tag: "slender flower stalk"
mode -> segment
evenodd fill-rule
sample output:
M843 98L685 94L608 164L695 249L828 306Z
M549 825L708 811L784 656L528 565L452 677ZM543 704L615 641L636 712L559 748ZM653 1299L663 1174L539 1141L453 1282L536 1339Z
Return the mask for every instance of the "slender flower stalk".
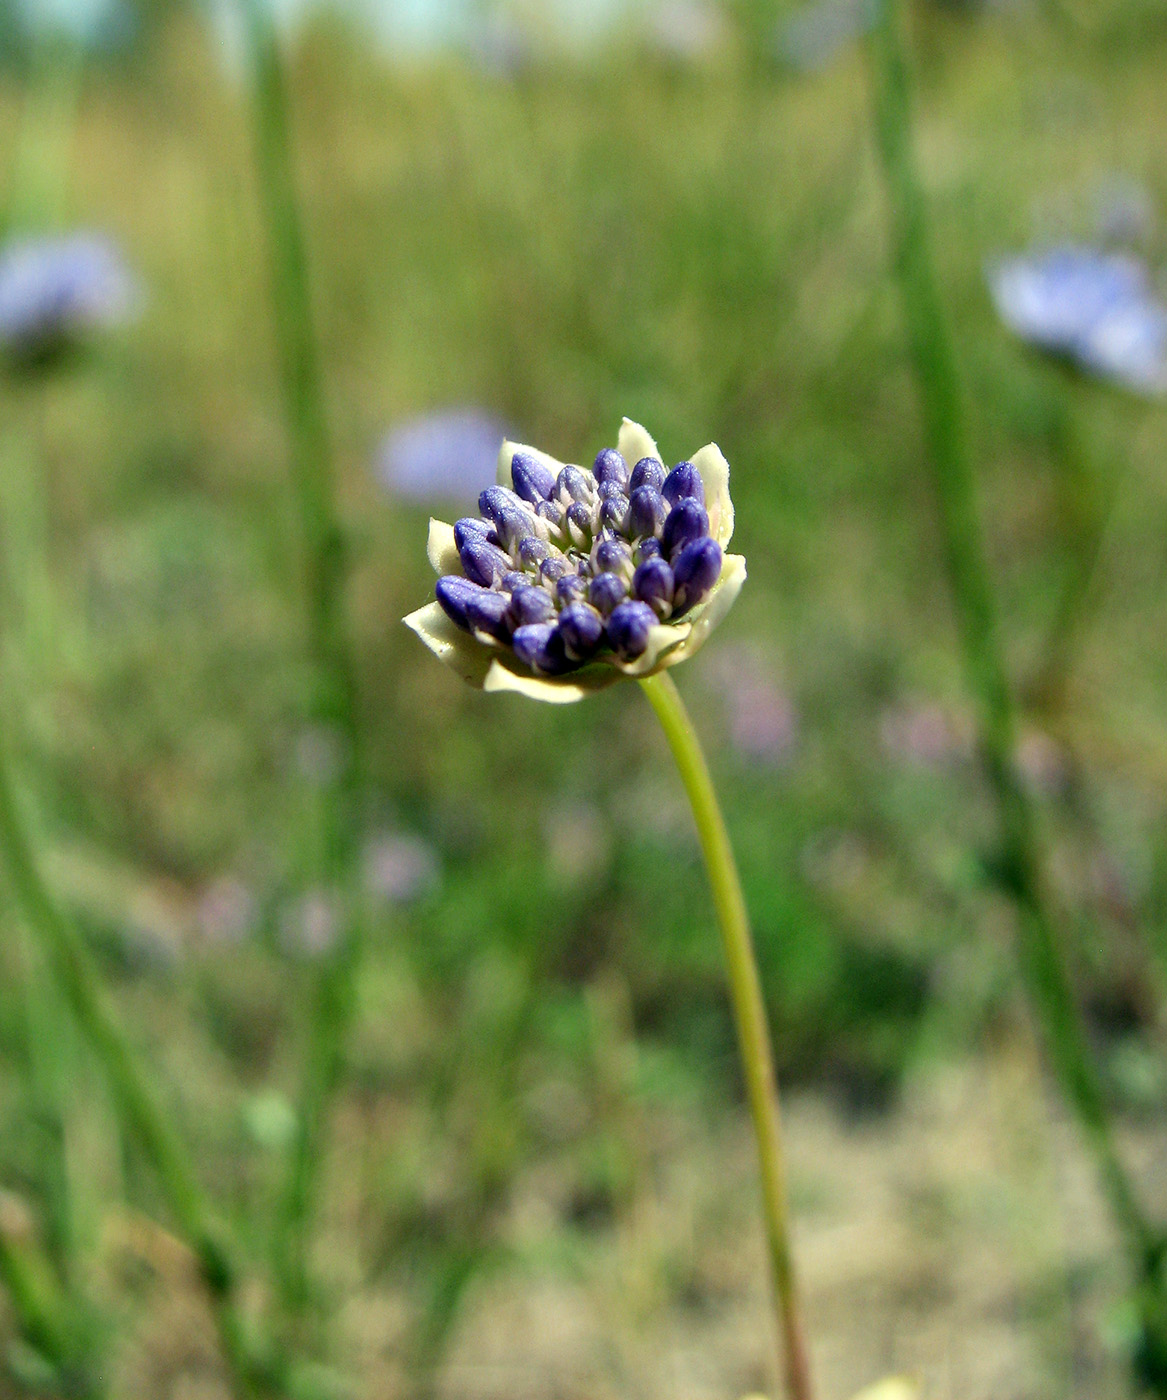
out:
M39 44L18 137L8 196L0 215L0 233L23 228L40 228L58 223L63 215L68 182L64 175L71 161L76 112L84 66L83 45L69 38Z
M1110 458L1098 461L1082 426L1074 420L1072 407L1065 406L1065 421L1058 439L1060 504L1071 555L1057 598L1037 667L1025 691L1035 705L1048 714L1057 714L1064 705L1075 654L1090 609L1128 463Z
M67 1290L74 1286L77 1223L69 1161L69 1074L72 1067L72 1027L65 1019L66 1011L58 989L36 943L26 930L22 950L22 971L25 1031L29 1058L29 1083L38 1150L36 1156L45 1203L46 1227L50 1252Z
M1103 1186L1126 1247L1139 1295L1144 1333L1139 1360L1144 1379L1160 1394L1167 1394L1167 1302L1163 1272L1164 1238L1145 1213L1116 1147L1108 1110L1059 944L1056 917L1042 878L1035 811L1014 767L1015 715L1000 638L996 599L991 584L952 341L940 300L930 254L924 203L914 163L909 75L897 0L883 0L871 47L875 128L891 217L892 250L919 387L969 687L977 703L981 752L1000 817L1000 846L995 878L1017 906L1020 963L1026 990L1042 1027L1053 1068L1095 1158Z
M345 554L343 532L337 515L334 479L303 232L296 189L287 95L278 35L266 0L242 0L249 45L255 147L263 214L267 229L272 295L293 480L299 510L306 583L308 638L314 673L311 719L337 753L334 770L326 776L316 817L314 878L333 894L341 897L351 883L354 860L360 741L354 675L344 607ZM351 1019L361 944L360 916L354 898L344 898L340 940L318 975L295 1139L276 1237L277 1274L285 1307L294 1318L308 1299L307 1253L319 1173Z
M54 1368L62 1393L84 1400L101 1400L105 1390L88 1354L87 1326L75 1314L66 1295L58 1286L50 1261L27 1235L27 1224L17 1217L21 1214L18 1203L6 1197L0 1197L0 1276L10 1296L25 1340Z
M670 674L662 673L639 681L667 738L692 809L711 889L725 955L740 1054L761 1169L763 1202L772 1279L777 1303L787 1392L792 1400L812 1400L814 1391L790 1240L790 1225L777 1082L762 990L744 898L732 849L700 742Z
M0 1272L27 1340L58 1369L61 1378L76 1394L96 1398L101 1392L94 1362L89 1311L77 1270L78 1196L69 1161L78 1047L52 968L29 928L23 928L20 988L28 1057L28 1088L47 1238L45 1252L14 1228L0 1201ZM0 232L6 236L59 223L69 186L76 111L83 66L81 44L69 41L38 45L19 130L11 178L0 217ZM40 455L22 434L9 433L4 510L5 571L19 612L15 629L24 673L34 677L61 633L55 625L54 595L47 569L47 504ZM41 397L35 417L42 433L44 419L43 384L33 383L29 390Z
M70 919L52 897L40 871L17 802L3 745L0 741L0 861L21 914L37 938L80 1027L101 1062L121 1114L144 1148L180 1230L197 1258L213 1305L225 1358L240 1397L256 1396L269 1390L265 1369L246 1339L237 1304L237 1279L235 1270L183 1144L164 1115L154 1089L125 1038L109 1006L88 953Z

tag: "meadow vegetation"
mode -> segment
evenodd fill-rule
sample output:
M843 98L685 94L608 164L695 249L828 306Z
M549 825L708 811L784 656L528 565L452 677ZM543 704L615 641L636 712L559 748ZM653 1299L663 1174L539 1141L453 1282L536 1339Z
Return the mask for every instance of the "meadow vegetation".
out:
M730 50L691 65L624 43L584 57L545 54L509 77L449 56L392 61L339 19L319 19L289 52L289 98L327 414L344 529L361 769L362 958L296 1342L300 1383L334 1395L730 1396L773 1383L760 1277L751 1178L721 965L691 822L646 705L626 686L563 709L473 693L431 663L398 620L429 597L425 505L386 495L371 466L384 428L426 409L480 403L561 459L590 461L626 414L648 425L671 461L713 438L729 458L747 588L710 645L678 678L711 751L752 914L783 1082L799 1091L791 1134L826 1394L916 1363L942 1396L1123 1395L1123 1277L1107 1256L1108 1224L1043 1088L1014 968L1011 909L993 881L994 805L977 763L917 395L890 260L862 49L810 77L757 66ZM114 233L147 291L139 321L41 365L7 365L0 389L0 691L14 764L49 882L70 910L248 1260L247 1315L264 1316L314 989L335 928L315 846L337 752L314 718L299 522L292 496L246 90L196 15L176 12L130 51L82 69L53 222ZM1167 422L1162 407L1077 378L1007 337L984 289L984 261L1050 229L1089 237L1098 182L1113 171L1139 180L1166 211L1167 26L1147 12L919 6L913 11L919 158L944 302L952 324L1020 728L1017 761L1037 805L1063 940L1111 1103L1150 1200L1162 1199L1167 1092L1167 663ZM224 1393L196 1276L140 1155L51 986L30 1012L38 956L7 898L0 912L0 1210L76 1272L89 1328L112 1335L110 1394L144 1399ZM983 1186L1000 1204L1020 1281L978 1290L959 1269L978 1232L960 1173L997 1133L1006 1141ZM1034 1348L1001 1372L947 1342L916 1351L911 1328L970 1327L968 1290ZM27 70L0 71L0 151L16 150L30 104ZM404 899L384 872L400 835L426 843L435 867ZM509 1370L498 1336L560 1337L563 1362ZM0 1395L51 1393L29 1347L14 1341ZM914 1233L892 1251L871 1222L908 1180ZM1069 628L1059 605L1104 509L1103 546ZM759 740L734 707L746 680L786 717ZM873 1212L840 1241L814 1214L853 1192ZM875 1262L831 1284L830 1241ZM64 1102L63 1126L44 1119L46 1081ZM1152 263L1164 254L1162 223L1144 235ZM66 1188L48 1169L63 1131ZM1059 1201L1083 1224L1065 1246ZM928 1151L945 1160L921 1186Z

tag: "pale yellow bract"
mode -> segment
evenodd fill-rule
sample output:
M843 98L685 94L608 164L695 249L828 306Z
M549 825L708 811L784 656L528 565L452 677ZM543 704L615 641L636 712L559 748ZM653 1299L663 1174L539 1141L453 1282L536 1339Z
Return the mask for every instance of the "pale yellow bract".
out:
M435 600L402 619L435 655L470 684L486 691L511 691L550 703L570 703L622 679L645 677L680 663L696 653L733 604L746 578L745 558L727 553L734 526L734 512L729 490L729 466L717 445L708 444L690 458L703 478L711 535L723 550L722 572L708 596L681 621L653 626L645 653L629 663L608 655L564 676L539 676L522 664L511 649L483 632L469 634L454 623ZM451 525L431 518L427 550L430 563L439 576L463 572ZM618 449L631 467L643 457L661 457L654 441L642 426L624 418L618 437ZM557 476L564 464L533 447L504 441L499 452L498 484L512 488L511 463L517 451L536 458Z

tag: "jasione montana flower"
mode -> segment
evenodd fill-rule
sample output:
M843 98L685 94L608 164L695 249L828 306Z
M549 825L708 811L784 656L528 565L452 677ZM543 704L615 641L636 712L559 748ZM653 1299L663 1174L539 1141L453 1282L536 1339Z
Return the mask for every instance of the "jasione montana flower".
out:
M646 429L625 418L615 448L603 448L590 469L563 464L537 449L504 441L499 455L498 482L479 496L479 516L463 518L453 526L431 519L427 554L437 573L436 600L403 619L436 656L474 686L490 691L509 690L550 702L570 702L625 677L645 677L694 655L735 600L747 573L744 558L726 553L734 523L727 461L714 443L668 470Z

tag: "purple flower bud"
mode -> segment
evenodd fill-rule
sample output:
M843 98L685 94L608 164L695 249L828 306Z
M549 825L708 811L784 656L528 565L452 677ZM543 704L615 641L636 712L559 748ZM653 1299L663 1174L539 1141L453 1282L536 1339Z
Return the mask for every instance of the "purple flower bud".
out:
M674 615L680 615L702 601L720 577L722 562L722 550L715 540L707 536L692 541L684 546L675 560L673 567L675 583L674 604Z
M511 470L515 493L524 500L534 505L550 497L556 483L554 474L535 458L523 453L515 453L512 459Z
M513 642L514 650L518 659L533 670L545 674L555 674L570 669L571 664L566 655L563 639L554 623L538 623L521 627L514 633Z
M578 466L568 465L561 470L556 483L556 495L565 506L571 501L580 502L590 501L594 498L595 488L583 471Z
M600 507L600 526L616 531L622 531L627 527L629 511L629 499L621 495L602 500Z
M634 598L649 605L658 618L665 619L671 614L674 591L674 576L672 568L661 558L650 558L637 567L632 580L632 593Z
M534 517L515 493L503 487L495 485L486 488L479 497L479 509L493 521L501 543L507 548L512 548L524 537L535 532Z
M577 574L566 574L557 581L555 586L557 596L561 604L566 605L584 600L587 596L588 586L587 582Z
M563 523L563 508L554 501L547 500L536 503L535 508L535 513L538 518L557 528Z
M488 588L499 581L512 567L512 561L498 546L490 543L482 536L469 532L458 552L467 578Z
M690 461L682 461L673 467L666 478L661 490L664 497L669 504L675 506L681 499L692 499L703 505L705 498L703 481L698 469Z
M544 588L529 583L515 589L511 601L511 616L514 620L516 627L545 622L554 618L555 612L554 604L550 595Z
M661 542L654 536L648 536L637 543L634 549L634 559L637 564L641 563L648 559L662 557Z
M532 581L527 573L517 570L513 570L502 577L501 582L501 588L509 593L513 593L516 588L528 585Z
M580 502L574 502L567 509L568 534L574 544L582 549L590 546L595 524L593 513L588 506Z
M597 493L600 501L621 497L627 495L627 488L614 481L606 481L599 484Z
M632 556L629 547L621 540L610 538L604 538L595 547L593 556L597 570L601 572L612 572L630 576L632 571Z
M602 638L604 627L603 621L598 611L583 601L569 603L560 613L558 625L566 654L572 661L583 661L597 648Z
M569 567L566 561L561 558L554 556L543 561L540 565L540 574L543 580L548 583L555 583L569 574Z
M642 485L633 490L630 500L628 527L630 534L635 537L656 535L664 525L667 508L658 489L650 485Z
M483 589L479 594L468 597L465 607L466 615L473 630L480 631L503 641L509 640L511 630L508 615L510 600L506 594Z
M471 535L486 539L489 543L498 544L498 538L491 521L468 517L457 520L453 528L455 544L460 551L466 540Z
M696 500L685 498L672 508L665 522L661 538L662 552L665 557L671 559L687 544L708 534L709 522L707 512Z
M647 647L650 630L657 622L656 616L650 607L640 601L626 601L615 608L607 622L607 635L612 648L622 660L631 661L643 654Z
M633 469L630 480L629 487L629 494L643 486L649 486L658 491L662 486L666 477L666 470L658 458L647 457L639 460Z
M466 611L468 602L477 595L488 591L466 578L455 575L449 575L438 578L435 588L436 597L443 610L452 621L466 630L471 630L471 624Z
M622 577L612 572L604 572L599 574L591 581L588 592L589 601L607 617L628 595L628 585Z
M518 548L519 559L525 568L534 569L545 559L549 557L551 552L549 545L535 536L528 536L520 541Z
M616 485L622 492L626 491L629 478L628 466L622 454L615 448L604 448L597 454L593 467L593 473L598 483L602 485L610 483Z

